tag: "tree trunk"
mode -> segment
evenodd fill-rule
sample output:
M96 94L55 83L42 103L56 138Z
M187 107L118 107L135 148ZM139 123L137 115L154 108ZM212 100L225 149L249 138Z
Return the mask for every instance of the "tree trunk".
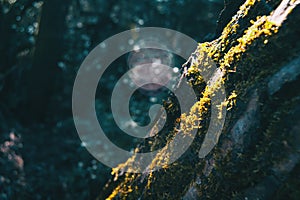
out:
M186 116L193 114L192 109L196 109L198 113L193 113L202 118L192 145L178 160L160 170L151 171L151 166L155 166L158 162L168 162L167 152L162 148L158 158L154 158L148 171L142 174L121 173L131 167L131 159L114 169L112 173L115 177L110 180L100 194L99 199L229 199L272 199L280 193L276 193L295 170L300 160L300 114L300 90L299 86L300 80L300 31L299 27L300 17L299 0L247 0L223 30L220 37L213 41L200 44L195 52L196 58L188 66L187 78L195 89L199 91L199 101L203 106L194 105ZM199 157L199 150L203 142L208 126L206 121L210 113L210 98L221 88L217 87L220 83L224 83L226 89L227 99L219 106L224 106L228 109L224 126L216 146L203 158ZM192 80L199 80L200 73L206 61L201 52L204 52L215 61L222 76L212 82L212 86L200 84ZM163 136L159 135L151 142L152 147L161 145ZM228 14L232 4L228 3L221 17ZM180 121L184 124L189 122L181 115ZM141 145L135 152L141 151L145 146ZM174 111L166 109L170 114ZM170 135L178 133L174 131Z
M26 102L22 105L25 115L24 114L25 120L28 112L34 120L39 121L45 117L49 103L54 92L60 89L54 81L57 80L60 70L57 65L60 59L62 59L64 33L66 30L66 26L65 21L67 13L68 3L70 1L50 0L45 0L42 9L42 13L38 37L32 66L28 72L24 76L24 85L28 93Z

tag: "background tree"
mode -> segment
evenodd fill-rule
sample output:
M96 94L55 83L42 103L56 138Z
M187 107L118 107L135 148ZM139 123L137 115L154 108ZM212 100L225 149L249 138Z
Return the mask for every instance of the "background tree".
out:
M63 87L59 85L61 73L58 67L59 60L62 60L62 54L64 51L64 33L66 33L67 25L65 20L67 16L70 1L65 1L62 3L58 0L45 0L43 4L42 12L39 27L39 32L37 38L37 43L36 43L32 66L25 76L24 84L28 91L26 100L25 101L26 103L22 105L25 113L31 112L31 121L34 117L37 120L43 119L49 110L47 109L50 102L51 98L55 92L63 89Z

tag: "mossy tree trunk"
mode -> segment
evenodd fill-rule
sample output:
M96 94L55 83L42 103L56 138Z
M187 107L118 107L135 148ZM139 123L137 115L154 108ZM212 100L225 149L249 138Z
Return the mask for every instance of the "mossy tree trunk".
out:
M274 197L280 198L282 194L278 193L293 173L299 174L296 169L299 169L300 153L300 90L299 86L300 80L300 31L299 27L300 19L300 1L292 0L246 0L232 19L223 29L221 36L213 41L200 44L194 54L199 57L189 65L187 78L199 92L199 101L203 107L199 107L197 115L203 116L196 137L188 151L175 162L157 171L140 174L121 173L123 168L130 167L130 161L112 170L115 177L110 180L100 194L99 199L107 198L112 199L246 199L270 199ZM225 124L218 142L212 151L203 158L199 158L198 153L207 129L207 124L204 119L209 116L210 104L209 99L218 89L217 85L221 82L225 84L228 99L223 103L228 109ZM201 54L204 50L217 64L218 68L222 73L222 78L215 80L215 87L210 88L205 84L193 81L199 79L203 58ZM152 146L161 146L163 136L159 135L151 142ZM153 162L166 162L168 155L160 154L161 158L154 159ZM220 17L228 18L226 14L231 8L227 0L227 6ZM181 115L181 123L188 123ZM221 28L224 20L219 20ZM177 112L168 109L168 113ZM168 134L176 134L175 131ZM145 147L141 146L137 151Z

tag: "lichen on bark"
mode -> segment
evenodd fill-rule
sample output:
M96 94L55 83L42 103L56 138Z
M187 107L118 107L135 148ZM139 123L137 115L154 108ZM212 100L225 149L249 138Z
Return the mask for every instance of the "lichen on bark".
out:
M141 145L135 149L135 153L148 149L162 148L144 173L138 174L130 173L135 156L112 170L113 177L102 190L99 198L118 199L237 199L246 197L250 199L270 199L283 184L300 160L299 150L300 142L296 132L300 129L299 103L300 99L299 82L299 58L300 46L297 42L300 34L297 27L300 20L299 0L246 0L222 32L220 37L210 42L200 44L186 65L187 69L186 77L191 85L197 92L199 99L191 108L189 113L183 113L178 116L178 110L175 102L171 97L165 107L171 118L168 126L173 126L172 131L157 135L147 144ZM217 146L204 158L199 158L198 153L205 136L209 121L211 96L220 89L221 84L225 84L227 97L219 107L224 107L228 109L225 124ZM171 148L168 142L181 130L189 137L189 132L197 129L197 134L187 152L172 164L168 164L169 155L165 149ZM208 66L206 56L214 60L220 72L219 76L210 84L206 84L200 74L204 72ZM161 170L153 171L156 165L162 166ZM293 74L292 78L286 78L285 73ZM291 123L290 119L294 119L296 123Z

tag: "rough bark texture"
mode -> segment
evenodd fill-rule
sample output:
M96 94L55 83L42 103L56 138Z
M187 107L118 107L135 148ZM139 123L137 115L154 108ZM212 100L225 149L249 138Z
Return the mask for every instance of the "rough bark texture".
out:
M179 131L187 131L188 124L197 124L197 135L189 149L184 155L173 164L164 166L161 170L151 172L151 167L168 162L168 156L162 147L158 158L154 158L148 172L141 174L122 173L123 169L133 167L130 160L111 171L114 176L106 185L98 199L244 199L267 199L280 198L282 194L278 193L293 173L298 173L295 169L299 168L300 150L300 138L299 134L300 126L300 92L299 88L300 78L300 30L298 26L300 22L300 1L290 0L247 0L223 30L220 37L213 41L200 44L195 52L196 58L186 65L188 69L187 76L188 80L199 93L199 101L192 107L190 112L177 118L178 113L175 106L166 106L167 111L173 118L169 123L174 126L174 131L178 120L184 125L178 130L156 136L149 144L141 145L135 152L143 151L148 148L156 149L163 146L167 135L167 142ZM210 97L219 90L220 83L225 83L227 98L221 106L227 107L226 121L217 145L205 158L198 158L199 150L205 136L210 109ZM211 86L207 85L200 76L204 69L206 60L203 51L216 62L221 75L214 80ZM228 3L221 17L227 14L231 4ZM170 105L174 104L172 98L166 104ZM196 119L188 117L196 115Z

